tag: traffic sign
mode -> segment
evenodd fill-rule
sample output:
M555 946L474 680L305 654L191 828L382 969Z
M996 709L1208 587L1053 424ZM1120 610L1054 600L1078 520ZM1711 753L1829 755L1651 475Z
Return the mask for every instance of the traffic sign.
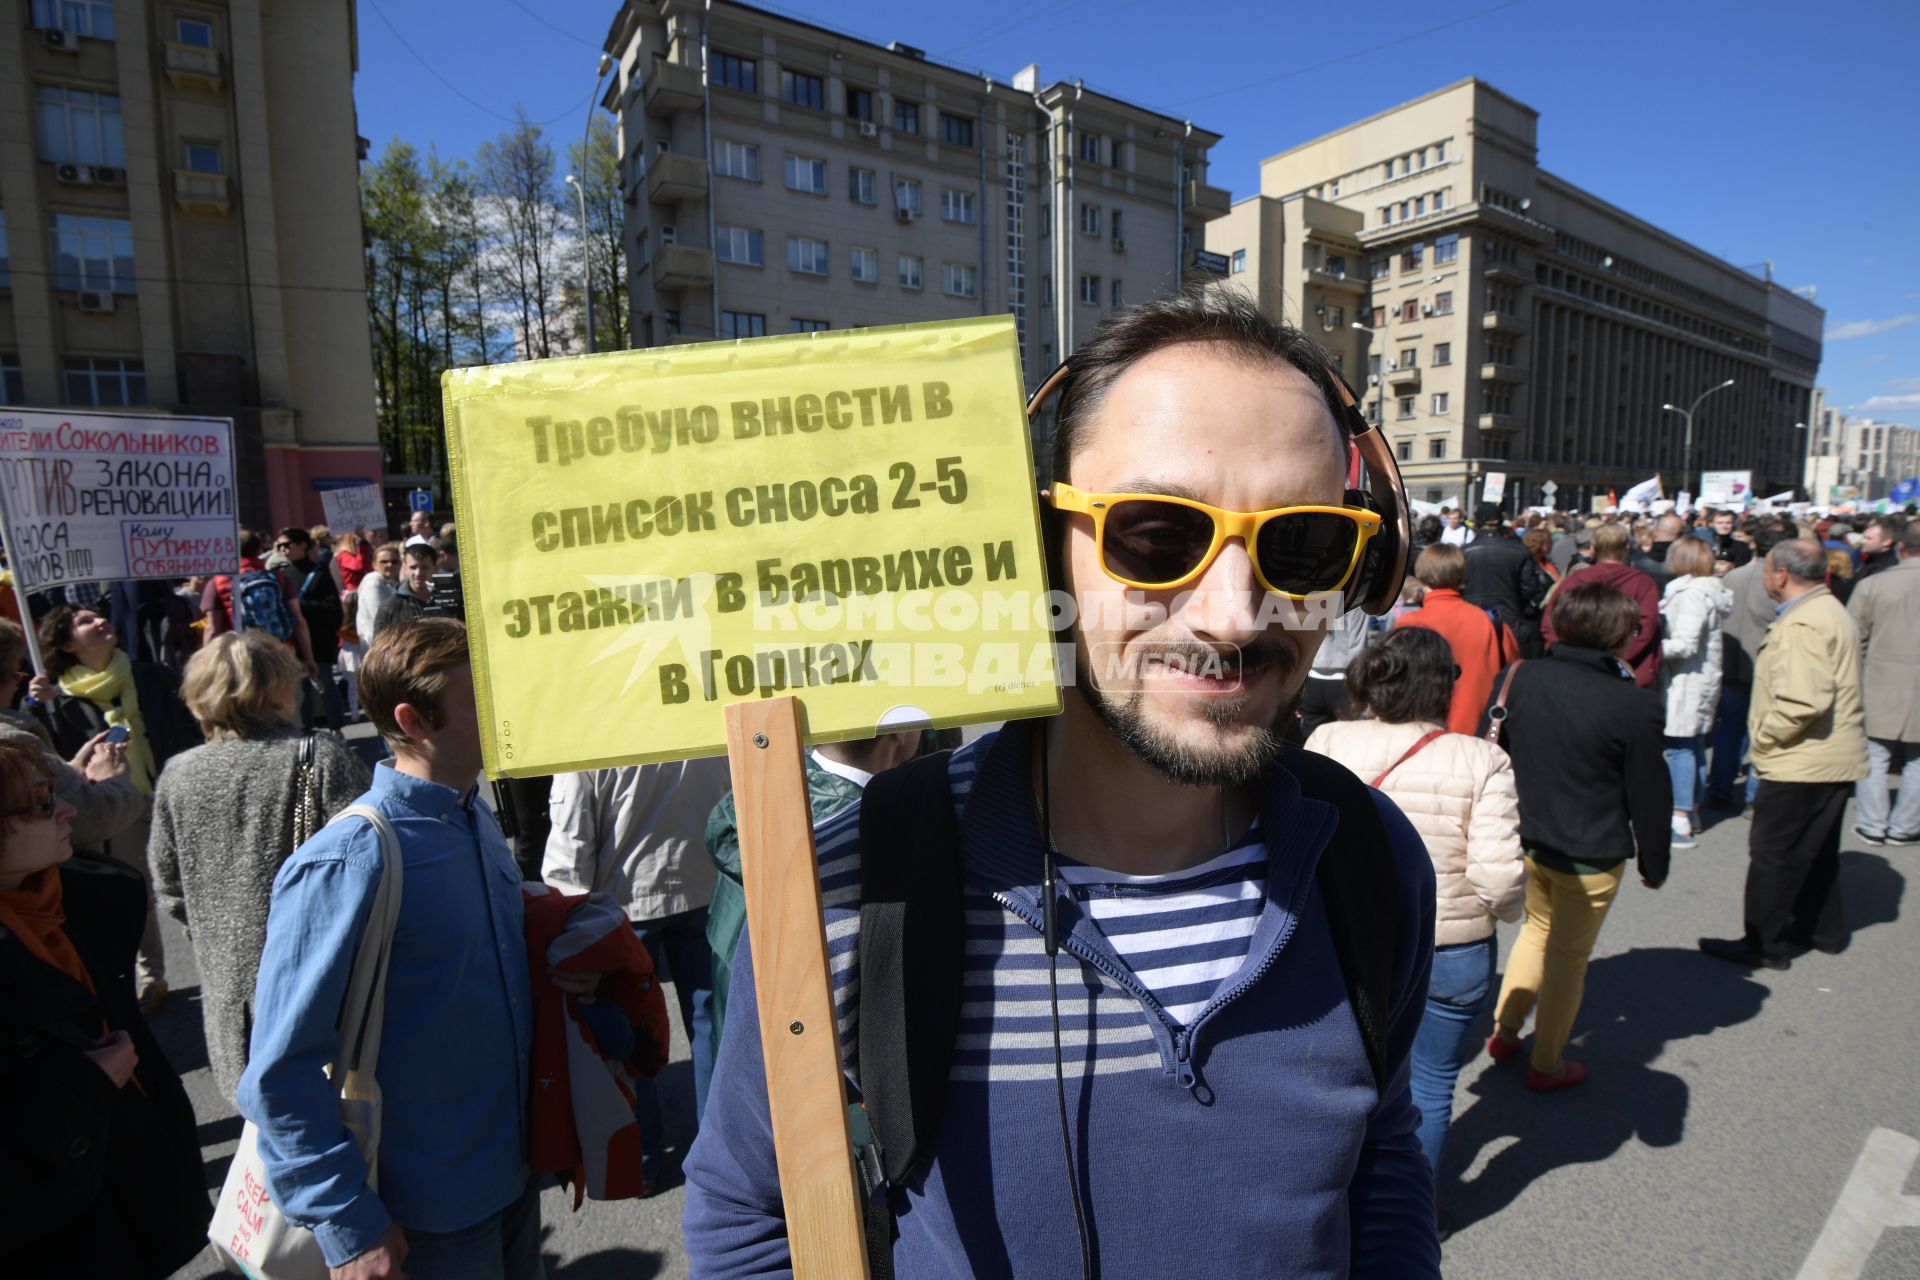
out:
M1558 492L1558 485L1554 482L1549 480L1540 484L1540 491L1542 495L1551 498Z
M431 491L424 489L415 489L410 491L410 511L431 513L433 509L433 497Z

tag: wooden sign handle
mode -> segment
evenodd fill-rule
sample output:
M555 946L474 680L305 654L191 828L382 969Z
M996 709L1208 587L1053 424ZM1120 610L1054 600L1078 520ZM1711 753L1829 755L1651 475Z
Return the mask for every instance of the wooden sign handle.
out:
M822 904L804 765L799 702L785 697L726 706L726 726L772 1130L796 1280L864 1280L868 1276L861 1208L856 1189L846 1093L830 984Z

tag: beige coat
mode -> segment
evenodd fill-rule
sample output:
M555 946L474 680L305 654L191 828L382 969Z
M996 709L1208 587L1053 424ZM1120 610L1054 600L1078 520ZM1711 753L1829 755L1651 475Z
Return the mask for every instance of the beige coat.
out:
M1920 556L1909 556L1897 564L1856 584L1848 609L1858 629L1862 646L1867 704L1865 721L1868 738L1920 744Z
M1866 776L1868 770L1862 697L1860 642L1854 620L1823 585L1803 596L1771 625L1757 655L1749 716L1752 764L1763 781L1848 783Z
M1515 921L1523 912L1526 872L1518 829L1517 793L1510 761L1504 751L1480 738L1446 732L1393 771L1380 785L1423 837L1437 876L1436 946L1474 942L1492 935L1496 920ZM1425 734L1442 725L1431 723L1390 724L1372 720L1328 722L1313 733L1305 745L1341 763L1369 784Z

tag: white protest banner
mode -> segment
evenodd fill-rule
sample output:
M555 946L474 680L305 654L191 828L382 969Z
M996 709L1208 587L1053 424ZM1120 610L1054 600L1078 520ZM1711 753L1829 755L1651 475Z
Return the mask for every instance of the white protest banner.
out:
M1723 508L1742 507L1752 498L1751 471L1707 471L1702 473L1702 483L1699 501L1702 506Z
M11 567L23 592L72 581L177 578L232 571L238 560L231 420L128 414L85 414L0 410L0 500Z
M1648 503L1664 495L1661 478L1657 475L1628 489L1621 499L1622 504L1637 503Z
M382 531L387 525L381 488L374 484L322 491L321 497L325 519L330 529L336 534L364 530Z
M1505 472L1489 471L1485 476L1482 501L1496 505L1500 504L1504 496L1507 477Z

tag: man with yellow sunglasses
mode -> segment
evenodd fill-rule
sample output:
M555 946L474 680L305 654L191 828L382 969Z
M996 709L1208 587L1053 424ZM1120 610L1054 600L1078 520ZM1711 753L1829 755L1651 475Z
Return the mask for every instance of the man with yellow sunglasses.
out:
M1406 529L1402 499L1387 512L1348 488L1350 437L1367 433L1325 352L1231 290L1192 291L1110 314L1065 372L1046 498L1053 588L1071 596L1077 666L1061 717L1007 727L958 751L886 773L816 833L847 1074L862 1090L855 1140L882 1176L867 1176L872 1275L1438 1277L1432 1182L1409 1089L1410 1049L1424 1009L1434 930L1434 874L1419 837L1394 807L1334 764L1281 745L1324 629L1354 601L1392 600L1403 559L1376 553ZM789 1265L766 1099L750 939L735 960L734 998L699 1138L687 1161L686 1244L696 1275L770 1275ZM900 866L947 888L931 910L907 888L904 930L875 890ZM931 1073L912 1067L927 1040L941 1050ZM958 863L950 882L931 872L947 856Z

